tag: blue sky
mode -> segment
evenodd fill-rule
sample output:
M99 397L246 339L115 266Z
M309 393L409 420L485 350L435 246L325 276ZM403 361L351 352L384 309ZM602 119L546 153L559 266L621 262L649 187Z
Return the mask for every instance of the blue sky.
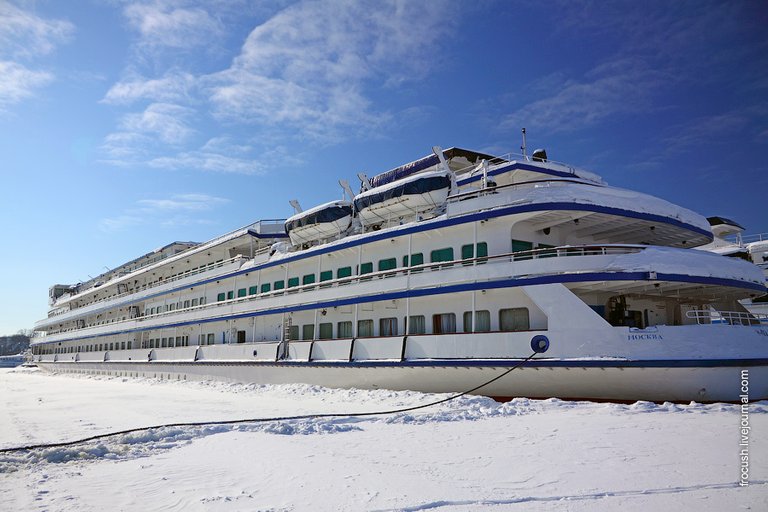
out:
M520 127L527 127L529 147L546 147L550 157L592 170L614 185L650 193L707 215L723 215L741 222L751 233L768 232L768 5L764 2L643 2L389 1L267 2L155 0L134 2L111 0L0 2L0 165L3 250L0 256L0 335L27 329L46 314L48 285L80 281L175 240L203 241L261 218L283 218L293 213L287 201L297 197L305 208L340 197L339 177L356 184L356 172L377 173L428 154L432 145L457 146L497 153L520 150Z

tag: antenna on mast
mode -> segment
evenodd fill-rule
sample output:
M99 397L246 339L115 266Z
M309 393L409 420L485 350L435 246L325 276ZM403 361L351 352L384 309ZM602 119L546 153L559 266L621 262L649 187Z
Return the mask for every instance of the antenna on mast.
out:
M522 130L522 147L521 145L522 154L527 160L526 149L526 128L523 127Z

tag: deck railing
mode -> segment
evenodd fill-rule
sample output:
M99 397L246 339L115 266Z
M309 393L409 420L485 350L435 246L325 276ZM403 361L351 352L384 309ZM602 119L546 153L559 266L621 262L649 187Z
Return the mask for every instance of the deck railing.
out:
M494 255L427 263L411 266L373 272L296 286L220 301L211 302L201 305L148 315L141 315L135 318L123 320L113 320L104 324L90 325L86 329L108 324L118 324L130 321L143 322L191 311L198 311L281 295L301 293L323 288L345 286L354 283L389 278L399 275L406 275L439 270L456 266L460 267L561 257L615 255L639 253L648 247L640 245L617 245L596 245L564 246L552 248L541 248ZM79 330L84 328L73 328L54 333L51 335Z
M686 312L686 317L696 320L697 324L720 324L740 326L751 325L757 325L768 324L768 315L764 314L754 314L749 312L729 311L696 310Z

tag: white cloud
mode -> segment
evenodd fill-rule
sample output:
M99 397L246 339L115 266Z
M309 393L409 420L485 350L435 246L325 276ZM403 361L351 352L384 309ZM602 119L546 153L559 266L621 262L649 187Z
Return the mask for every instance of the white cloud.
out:
M167 73L164 77L156 79L146 79L140 76L134 76L113 85L107 93L102 101L111 104L128 104L138 100L147 100L159 102L174 102L189 101L191 97L191 90L195 85L195 78L191 73L175 71Z
M227 203L228 199L201 193L185 193L172 195L166 198L142 199L137 201L134 207L115 217L102 219L99 223L100 229L107 232L119 231L131 227L144 225L151 222L156 223L159 218L162 225L170 227L193 224L210 224L210 219L206 217L195 217L196 213L213 210Z
M392 120L392 113L373 111L368 94L369 88L392 86L422 78L434 64L434 49L442 36L450 27L449 11L440 2L337 2L331 6L324 2L307 1L291 6L252 30L231 68L207 77L211 99L219 116L237 121L289 128L311 138L333 142L339 139L339 129L372 131ZM414 20L418 20L419 30L414 30Z
M505 129L519 128L523 126L545 130L551 133L575 130L602 121L616 114L638 112L650 108L649 97L668 81L669 77L661 71L653 69L641 60L616 59L597 66L581 79L567 79L558 75L551 80L537 81L537 89L543 97L525 105L502 119L500 126ZM550 91L544 90L545 85Z
M37 90L54 81L54 75L49 71L33 69L25 61L52 52L57 44L68 41L75 27L67 21L43 19L10 3L0 0L0 112L8 107L34 95Z
M12 57L25 57L49 54L58 44L68 41L74 31L74 25L68 21L43 19L30 12L21 9L8 2L2 1L0 5L0 54Z
M213 37L221 34L224 28L220 22L214 18L202 7L182 7L179 2L158 0L158 1L128 4L125 8L124 13L132 27L140 33L139 45L150 49L167 47L177 49L188 49L206 44Z
M31 70L20 64L10 61L0 61L0 110L9 105L17 103L25 98L32 96L36 89L43 87L53 81L53 74L43 71L37 71Z
M141 113L126 114L121 121L121 129L130 132L152 136L156 136L164 143L176 145L181 144L188 140L194 132L187 120L194 114L191 109L174 104L162 103L152 103Z

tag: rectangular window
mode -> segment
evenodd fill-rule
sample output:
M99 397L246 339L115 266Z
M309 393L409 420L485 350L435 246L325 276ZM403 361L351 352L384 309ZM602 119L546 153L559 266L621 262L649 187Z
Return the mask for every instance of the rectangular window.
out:
M204 345L205 343L205 334L199 334L198 337L198 345Z
M247 296L247 290L246 288L242 288L237 291L237 297L240 298Z
M387 259L383 259L378 261L378 270L383 271L395 269L397 266L396 262L396 258L389 258Z
M211 333L207 334L207 342L209 345L213 345L215 342L215 337L214 333Z
M512 252L521 252L533 250L533 246L532 242L512 239ZM531 256L527 255L526 256L516 257L515 260L531 259Z
M244 330L238 330L237 333L237 343L245 343L246 341L246 331Z
M261 285L261 293L265 293L270 292L271 288L271 284L269 283L265 283Z
M351 275L351 266L347 266L349 267L343 267L338 269L337 272L337 278L341 279L342 278L350 277Z
M333 336L333 326L331 322L327 323L319 323L319 339L331 339Z
M417 315L415 316L408 316L408 334L425 334L426 331L425 326L425 315Z
M350 338L353 336L352 327L352 321L341 321L343 322L338 322L337 327L337 334L338 338Z
M314 339L314 324L307 324L302 326L302 340L310 340Z
M258 292L258 290L257 286L250 286L248 290L248 295L256 295Z
M167 338L163 337L161 341L161 348L166 348L167 346Z
M230 300L234 298L234 291L228 291L227 294L227 299Z
M290 288L297 287L299 284L299 278L297 277L293 277L288 279L288 288Z
M374 336L373 328L374 330L373 320L369 319L370 320L359 320L357 328L357 337L370 337Z
M524 307L522 308L517 308L501 309L499 312L499 329L502 331L524 331L530 329L529 316L529 309Z
M361 275L368 274L373 272L373 264L372 262L368 262L366 263L362 263L360 266L359 275ZM371 278L367 278L366 280L370 279Z
M380 323L379 336L398 336L398 331L397 318L393 317L389 318L381 318Z
M469 259L474 258L474 245L472 244L466 244L468 245L463 245L461 248L461 255L462 259Z
M490 311L486 310L479 310L475 312L475 316L476 324L474 332L490 332ZM469 311L463 313L464 332L470 333L473 332L472 317L472 313Z
M332 270L328 270L326 271L322 271L320 274L320 282L325 281L332 280L333 278L333 274Z
M200 297L199 302L200 305L204 305L206 302L206 298L204 297Z
M299 338L299 326L297 325L291 325L289 329L289 340L298 340Z
M437 262L451 261L454 259L454 255L453 248L445 248L431 251L430 260L432 263ZM443 268L451 266L449 265L442 265Z
M313 284L315 281L315 275L313 274L307 274L309 275L304 275L302 278L302 284L305 285Z
M190 300L185 300L184 303L184 308L189 308L190 306Z
M219 293L217 296L217 300L220 301L224 301L226 297L226 294L224 293Z
M283 280L279 280L279 281L274 282L274 289L275 291L280 290L285 288L285 285Z
M410 262L410 266L418 266L424 264L423 253L415 253L410 255L410 261L409 260L409 256L405 255L403 258L403 266L408 267Z
M456 333L456 315L453 313L444 313L442 314L437 314L433 315L433 333L437 334Z

